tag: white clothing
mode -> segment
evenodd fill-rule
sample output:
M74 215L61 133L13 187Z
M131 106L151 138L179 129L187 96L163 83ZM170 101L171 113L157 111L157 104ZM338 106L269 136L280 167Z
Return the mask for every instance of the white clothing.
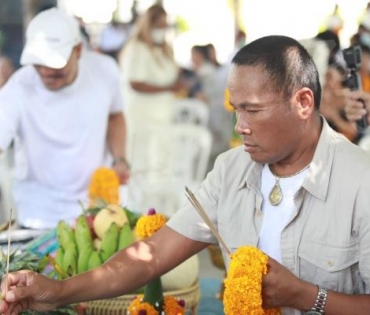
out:
M295 176L279 179L279 185L283 194L283 198L280 204L276 206L272 206L269 202L269 195L276 182L275 176L273 175L268 166L265 164L262 170L261 187L261 192L264 200L262 205L263 219L257 247L269 256L282 263L281 243L281 236L282 232L292 219L298 210L296 205L294 203L294 197L301 187L308 172L308 168ZM282 308L283 315L287 315L294 314L294 310L290 308Z
M16 72L0 92L0 149L5 151L14 138L16 151L14 197L18 213L18 224L31 228L46 229L55 227L60 218L71 222L82 212L78 202L87 200L87 188L94 170L108 161L106 141L109 114L123 111L123 101L120 89L119 69L112 58L89 51L84 51L79 61L78 75L72 84L57 91L51 91L45 88L38 74L33 66L25 66Z
M261 190L264 202L263 201L262 210L264 215L258 243L258 247L265 253L279 262L282 263L281 247L280 245L281 233L290 221L293 215L297 210L294 204L294 196L301 187L304 180L309 170L307 169L294 176L279 179L279 185L282 191L283 198L280 204L276 206L272 206L269 202L269 195L276 182L275 176L273 175L268 166L265 164L262 171Z
M127 39L128 35L126 28L122 25L118 25L108 24L102 31L100 37L99 48L103 51L117 51L121 49L124 45Z
M160 48L156 47L152 50L143 42L133 40L128 42L123 52L122 67L122 71L124 83L124 93L127 106L128 121L130 125L157 124L170 123L173 118L173 111L174 93L170 92L150 93L144 93L133 90L130 85L130 81L142 82L160 87L166 87L171 85L177 80L178 74L178 68L174 61L164 54Z
M146 83L152 85L160 87L167 87L175 83L178 77L178 68L174 61L163 53L161 49L157 47L151 49L143 42L136 40L132 40L126 44L121 61L124 84L124 95L127 106L126 118L127 116L128 136L127 152L132 168L132 172L140 171L149 172L148 158L143 152L147 152L145 148L148 144L143 139L139 140L139 134L146 130L151 130L150 127L154 127L168 125L173 122L174 110L173 108L175 99L174 93L170 92L146 93L136 91L130 86L130 81ZM151 164L154 169L161 167L153 166L157 161L161 162L161 157L153 153L151 157Z

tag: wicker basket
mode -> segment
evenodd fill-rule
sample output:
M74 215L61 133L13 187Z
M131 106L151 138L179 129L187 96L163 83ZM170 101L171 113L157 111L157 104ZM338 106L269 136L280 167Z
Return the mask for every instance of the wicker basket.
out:
M86 307L85 312L86 315L127 315L127 309L132 300L137 296L134 293L129 295L124 295L117 298L108 299L93 301L86 303ZM191 287L183 289L171 291L164 292L165 296L171 295L178 299L183 299L185 302L186 310L186 314L191 314L195 315L200 298L200 294L199 279Z

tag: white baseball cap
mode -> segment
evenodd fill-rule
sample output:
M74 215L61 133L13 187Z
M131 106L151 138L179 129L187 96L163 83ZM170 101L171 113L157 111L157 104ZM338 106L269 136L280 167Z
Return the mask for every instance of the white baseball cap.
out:
M77 20L63 11L57 8L52 8L41 12L34 17L29 24L26 33L26 43L21 55L20 64L23 65L33 64L45 66L50 68L59 69L64 67L67 63L74 47L81 42L81 36Z

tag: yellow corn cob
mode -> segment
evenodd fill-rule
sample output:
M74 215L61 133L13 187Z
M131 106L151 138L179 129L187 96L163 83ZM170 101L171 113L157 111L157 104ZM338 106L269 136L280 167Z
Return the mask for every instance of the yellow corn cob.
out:
M90 206L94 206L98 202L102 200L109 204L119 204L119 179L117 175L113 169L108 168L104 167L99 167L93 174L90 182L89 191Z

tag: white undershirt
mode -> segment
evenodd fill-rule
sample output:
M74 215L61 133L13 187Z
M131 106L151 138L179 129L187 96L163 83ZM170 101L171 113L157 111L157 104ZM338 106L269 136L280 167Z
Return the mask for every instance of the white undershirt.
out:
M279 262L282 263L280 241L281 233L289 222L294 208L294 196L301 186L305 177L310 169L307 169L296 175L291 177L281 178L279 180L279 184L283 194L283 198L280 204L276 206L272 206L269 201L269 195L276 182L275 177L270 170L267 164L263 166L262 175L261 189L264 201L262 207L262 209L264 216L259 239L258 246L265 253Z

